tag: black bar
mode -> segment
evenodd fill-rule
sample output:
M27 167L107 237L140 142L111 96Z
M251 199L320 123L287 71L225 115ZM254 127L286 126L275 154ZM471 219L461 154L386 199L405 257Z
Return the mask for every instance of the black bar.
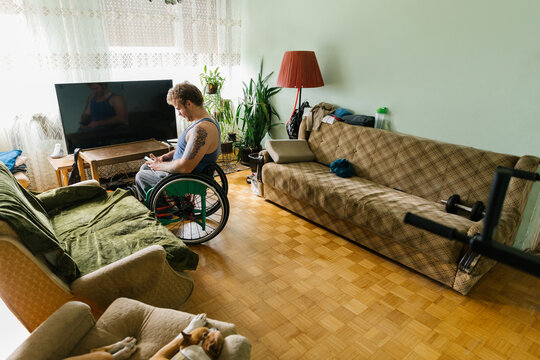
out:
M512 169L502 167L498 167L495 172L486 209L484 219L484 224L482 232L482 237L483 241L490 242L493 238L493 232L498 224L505 197L512 173Z
M497 166L497 172L501 173L508 174L513 177L521 178L526 180L535 181L540 181L540 174L534 172L530 172L506 167L499 166L498 168Z
M473 251L510 266L536 276L540 278L540 257L529 254L517 249L495 241L484 241L480 238L476 237L471 242L471 247Z
M409 212L407 212L404 218L404 223L412 225L418 227L438 235L452 240L456 240L469 245L470 239L466 234L461 233L454 228L448 227L433 221Z

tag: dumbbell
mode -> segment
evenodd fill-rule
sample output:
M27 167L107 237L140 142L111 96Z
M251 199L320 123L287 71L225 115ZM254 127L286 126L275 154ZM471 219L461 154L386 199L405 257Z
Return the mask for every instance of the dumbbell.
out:
M483 218L485 214L484 209L485 211L485 206L482 201L478 201L473 204L472 208L462 205L460 195L455 194L450 196L448 200L441 200L442 203L446 205L446 212L454 214L456 213L458 209L465 211L470 213L469 219L473 221L477 221Z

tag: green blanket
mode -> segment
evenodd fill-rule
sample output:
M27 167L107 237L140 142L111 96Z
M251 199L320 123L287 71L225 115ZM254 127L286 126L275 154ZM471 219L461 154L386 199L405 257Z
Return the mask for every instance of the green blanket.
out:
M190 250L184 243L157 221L150 211L127 191L121 189L108 193L100 188L92 186L86 187L102 190L89 200L83 202L71 200L75 196L80 196L79 190L75 187L68 187L52 190L53 194L46 192L38 196L47 206L48 211L51 216L50 220L57 238L64 248L75 260L82 274L84 275L151 245L162 245L167 252L167 260L174 269L179 271L196 269L198 262L198 255ZM44 197L55 199L53 204Z
M159 223L147 208L126 191L120 189L110 193L98 187L88 186L63 187L45 192L36 196L22 188L3 164L0 164L0 219L5 220L14 228L30 251L36 256L45 255L55 273L69 283L79 276L87 274L147 247L155 244L163 246L167 254L167 260L174 269L179 271L196 269L198 262L198 255L190 250L185 244Z
M79 276L80 272L72 258L64 250L62 246L57 240L52 226L49 220L47 212L43 204L38 198L18 184L16 180L6 166L0 162L0 219L8 223L17 233L27 248L36 256L45 258L50 265L54 273L69 283Z

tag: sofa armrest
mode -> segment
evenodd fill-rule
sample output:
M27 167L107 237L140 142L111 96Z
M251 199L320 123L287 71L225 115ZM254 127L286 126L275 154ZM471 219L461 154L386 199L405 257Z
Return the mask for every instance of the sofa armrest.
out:
M29 337L7 358L10 360L18 360L31 359L35 360L60 359L67 357L73 349L79 342L95 325L95 321L91 313L89 306L81 302L73 301L65 304L52 314L49 318L33 331Z
M306 125L307 120L307 116L303 116L302 120L299 127L298 139L303 139L308 140L309 138L309 133L307 130L307 123Z
M502 243L509 245L513 244L522 218L533 183L533 182L518 178L512 177L509 184L501 212L499 222L495 232L493 240ZM537 172L540 158L532 156L524 156L519 159L514 168L520 170L531 172ZM473 236L482 232L483 228L483 219L472 225L468 231L468 236Z
M54 274L46 264L46 260L34 256L23 244L8 224L0 222L0 285L0 296L10 310L26 328L30 332L34 330L62 305L73 298L69 286ZM8 234L3 236L2 232Z
M258 155L263 157L263 165L269 162L273 162L273 160L267 150L261 150Z
M308 142L303 139L272 139L266 141L266 148L273 161L277 163L284 163L301 162L314 161L315 157L309 146Z
M262 150L259 152L259 156L257 164L257 179L260 184L262 184L262 169L265 163L273 162L272 158L267 150ZM260 191L261 195L262 197L262 193Z
M77 279L70 285L74 295L89 299L104 309L119 297L126 297L142 301L154 306L169 307L177 307L186 301L191 294L193 287L193 281L189 275L173 270L166 259L166 253L162 246L153 245Z
M233 334L226 337L221 355L220 354L219 360L250 360L251 349L252 345L246 337L237 334Z

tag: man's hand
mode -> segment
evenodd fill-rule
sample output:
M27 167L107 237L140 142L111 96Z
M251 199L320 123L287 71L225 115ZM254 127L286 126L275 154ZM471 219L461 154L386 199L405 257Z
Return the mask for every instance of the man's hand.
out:
M153 154L149 154L149 155L152 160L153 161L147 161L146 164L148 166L155 171L167 171L168 166L166 165L170 165L168 163L164 161L164 155L157 157Z

